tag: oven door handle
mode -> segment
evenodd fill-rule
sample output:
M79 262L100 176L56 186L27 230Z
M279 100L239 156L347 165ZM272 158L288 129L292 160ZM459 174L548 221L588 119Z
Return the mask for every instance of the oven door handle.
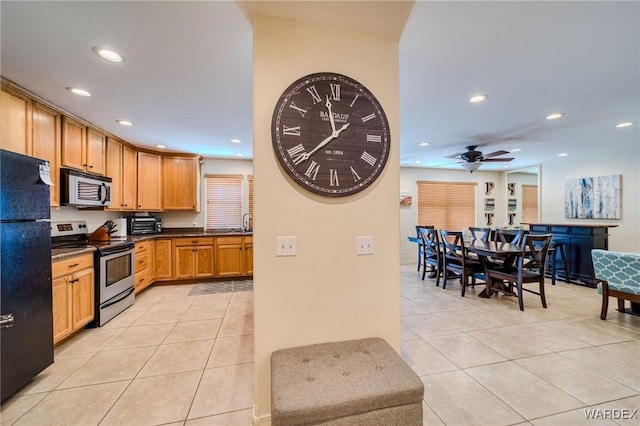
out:
M125 299L132 293L135 291L135 287L131 287L122 297L120 297L116 300L112 300L100 306L101 309L104 309L112 305L116 304Z
M107 257L112 255L126 252L130 251L133 252L133 248L128 246L124 246L126 247L119 248L115 248L111 249L111 248L107 251L101 253L101 257Z

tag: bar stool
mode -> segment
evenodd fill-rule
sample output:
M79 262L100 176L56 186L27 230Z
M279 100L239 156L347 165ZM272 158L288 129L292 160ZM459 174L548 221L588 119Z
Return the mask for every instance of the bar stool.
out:
M566 258L564 247L565 247L564 242L552 242L549 247L548 252L547 260L550 265L551 269L551 275L552 285L555 285L556 277L556 271L563 270L565 274L565 282L569 283L569 269ZM559 252L561 259L562 263L562 267L557 267L557 253L555 252Z

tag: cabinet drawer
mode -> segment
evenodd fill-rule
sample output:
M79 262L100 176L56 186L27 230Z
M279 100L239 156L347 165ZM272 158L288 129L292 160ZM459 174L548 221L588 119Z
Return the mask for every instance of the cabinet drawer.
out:
M93 254L87 254L54 262L52 265L52 273L53 279L65 275L75 273L84 269L90 268L93 269L94 262L94 258Z
M135 252L136 254L146 252L148 252L150 247L151 241L142 241L140 242L136 242L135 245Z
M175 238L175 246L184 246L205 245L209 245L209 246L213 245L213 237L195 237L191 238Z
M217 244L220 245L231 245L242 244L243 237L241 236L233 236L231 237L226 236L222 237L217 237Z
M143 270L148 269L149 265L149 252L143 252L141 253L136 253L135 256L135 272L137 273Z
M247 235L249 236L245 236L244 239L245 244L252 244L253 242L253 236L251 235Z
M140 290L146 288L150 283L150 276L149 269L145 269L139 272L136 272L135 277L135 288L136 290Z

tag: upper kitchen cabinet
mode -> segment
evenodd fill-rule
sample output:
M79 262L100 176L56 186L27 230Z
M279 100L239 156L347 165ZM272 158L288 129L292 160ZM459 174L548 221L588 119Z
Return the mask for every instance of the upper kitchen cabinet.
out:
M112 178L111 198L112 202L106 210L136 210L136 197L137 193L136 182L137 178L136 173L137 168L136 151L127 145L113 138L108 138L107 142L106 169L106 175Z
M54 185L51 189L50 193L51 199L50 205L57 208L60 204L59 177L60 153L61 127L61 114L35 101L33 105L32 122L32 156L49 161L50 165L50 176Z
M31 109L32 105L31 101L27 98L18 94L10 93L3 88L0 94L0 103L1 107L0 124L1 128L0 135L0 148L25 155L31 155L30 149L31 141Z
M161 172L162 162L160 155L140 151L137 154L137 209L147 211L156 211L161 210L162 186Z
M88 128L87 131L85 158L85 170L94 173L104 175L106 170L105 164L106 152L106 136L93 129Z
M65 116L63 120L62 139L62 166L103 175L105 174L106 141L106 137L102 134L92 129L86 129L84 125Z
M164 210L199 211L199 157L171 156L163 156L162 163L162 206Z

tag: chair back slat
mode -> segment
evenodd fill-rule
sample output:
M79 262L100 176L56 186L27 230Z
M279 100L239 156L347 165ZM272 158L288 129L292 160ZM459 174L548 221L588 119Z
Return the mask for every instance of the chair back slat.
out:
M546 259L552 236L551 234L539 234L535 235L531 234L526 234L523 239L521 256L519 256L519 266L521 269L526 258L528 261L527 268L537 268L544 270Z
M420 236L423 247L424 253L426 256L431 257L439 256L439 243L438 232L432 227L428 228L424 227L421 227L420 232Z
M468 227L471 236L471 240L489 241L489 238L491 230L490 228L478 227Z
M498 239L498 241L505 243L509 243L513 244L518 245L522 242L524 235L528 234L528 231L522 230L518 230L514 238L510 241L507 239L506 235L505 230L499 229L496 232ZM512 234L507 234L510 235Z

